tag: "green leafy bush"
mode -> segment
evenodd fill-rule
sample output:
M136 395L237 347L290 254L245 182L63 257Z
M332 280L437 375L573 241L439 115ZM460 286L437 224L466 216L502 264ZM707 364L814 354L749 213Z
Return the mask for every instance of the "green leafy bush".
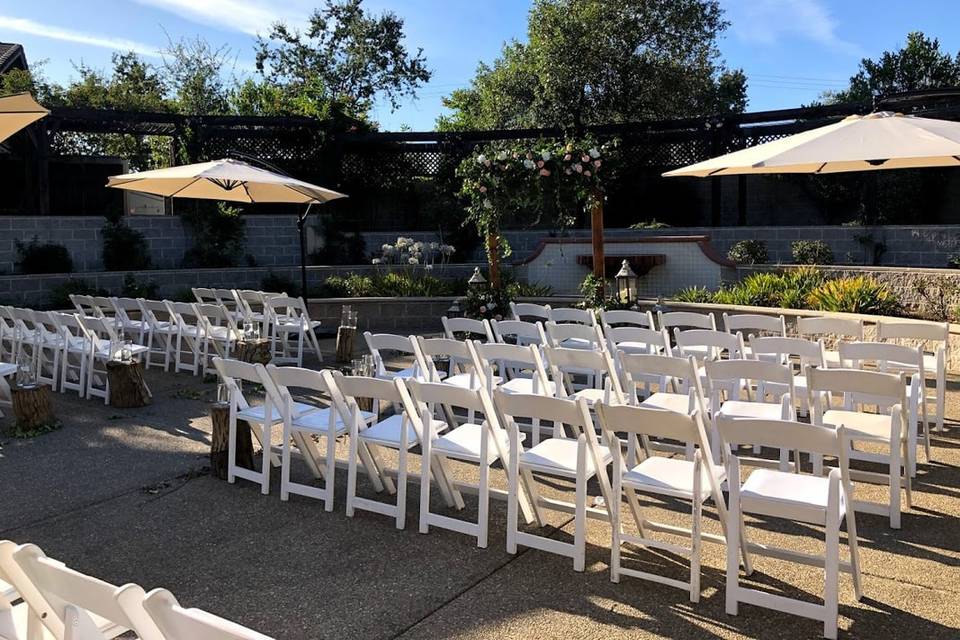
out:
M287 276L275 273L271 269L261 281L261 288L263 291L276 293L285 292L289 295L294 296L299 295L299 286L294 280Z
M68 279L67 281L51 289L48 295L48 306L52 309L73 309L73 304L68 296L72 295L81 295L106 296L110 293L105 289L97 287L82 279Z
M191 229L194 243L184 254L183 263L184 267L235 267L247 260L244 254L246 233L245 225L241 209L218 202L215 208L210 207L208 203L198 203L197 208L180 215Z
M352 273L328 277L320 291L322 297L431 297L457 295L454 283L424 274L415 274L404 272L389 272L384 274L367 275Z
M145 281L137 278L131 273L127 273L124 277L122 288L120 293L121 297L136 298L155 299L159 298L159 288L156 282L149 280Z
M822 240L799 240L792 243L792 253L794 264L811 265L826 265L833 264L834 258L832 251L828 245Z
M320 294L324 297L368 297L373 296L374 286L373 280L370 276L352 273L345 275L335 275L328 277L323 286Z
M651 230L669 228L671 225L656 220L656 217L648 221L640 221L629 226L630 229L637 230Z
M892 291L885 285L867 276L856 276L825 281L807 295L809 307L822 311L858 313L881 315L899 315L902 306Z
M705 287L691 286L680 290L672 296L672 299L680 302L693 303L710 303L714 302L715 294Z
M755 240L741 240L734 244L729 250L727 255L728 259L737 264L747 265L760 264L765 264L768 260L768 254L766 246L763 241Z
M26 274L73 273L73 264L71 256L65 246L51 242L41 243L35 235L29 243L24 243L20 241L15 241L17 256L16 264L18 272Z
M108 221L104 226L101 232L103 238L102 259L104 268L109 271L136 270L150 269L151 263L148 244L143 233L128 226L122 221Z

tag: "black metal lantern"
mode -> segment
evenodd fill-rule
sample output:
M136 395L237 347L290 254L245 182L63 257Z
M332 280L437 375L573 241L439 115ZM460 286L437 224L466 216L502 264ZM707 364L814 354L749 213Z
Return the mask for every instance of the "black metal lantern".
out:
M615 281L617 289L617 293L619 301L625 304L631 304L637 301L638 293L638 283L639 279L637 275L631 268L626 259L624 259L620 269L615 276Z
M487 281L481 273L479 267L475 267L475 270L467 282L469 290L477 291L483 288L487 283Z

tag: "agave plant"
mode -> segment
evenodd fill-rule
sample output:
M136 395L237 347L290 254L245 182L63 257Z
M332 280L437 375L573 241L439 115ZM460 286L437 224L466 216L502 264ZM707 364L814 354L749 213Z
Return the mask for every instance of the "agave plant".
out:
M895 295L886 285L866 276L858 276L827 280L809 293L807 300L810 307L817 310L835 312L844 312L883 315L897 315L901 310L901 305Z

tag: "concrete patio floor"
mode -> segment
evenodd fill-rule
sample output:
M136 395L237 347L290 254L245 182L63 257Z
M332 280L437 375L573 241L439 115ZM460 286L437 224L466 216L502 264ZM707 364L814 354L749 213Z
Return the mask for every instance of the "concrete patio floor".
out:
M150 407L125 411L58 393L55 400L64 428L26 441L0 436L0 538L34 543L75 568L116 583L136 582L148 589L159 586L170 588L183 604L208 610L280 638L820 638L820 623L743 604L737 617L724 613L724 547L705 544L702 602L690 605L686 592L627 577L613 585L609 579L609 528L590 520L586 573L574 573L570 559L522 548L516 556L505 553L505 504L492 501L490 547L478 550L472 538L435 528L427 535L417 533L419 484L409 484L406 530L398 531L390 518L361 511L352 519L344 515L345 472L337 472L337 507L328 514L317 501L295 496L280 502L278 471L269 496L249 482L230 485L207 475L210 424L206 410L216 385L185 374L148 373L156 402ZM856 603L849 576L841 577L840 638L960 638L960 386L954 380L948 395L948 432L934 435L934 464L920 463L912 509L904 512L902 530L892 531L884 517L858 514L865 598ZM822 592L822 570L758 558L753 580L771 590L816 601ZM815 550L823 536L817 530L752 520L751 539ZM628 565L686 578L686 562L670 556L637 550L628 554ZM686 519L677 503L645 501L652 517L680 524ZM572 517L553 513L548 533L560 539L572 540ZM455 473L465 481L475 481L475 468L458 466ZM706 531L719 531L714 509L708 505ZM475 518L475 502L467 496L467 507L458 517ZM560 482L549 491L572 494L571 486ZM360 475L359 493L376 495ZM494 485L505 486L499 468L492 475ZM12 423L9 417L0 418L0 435ZM883 489L867 488L863 495L883 496ZM434 509L444 510L435 495Z

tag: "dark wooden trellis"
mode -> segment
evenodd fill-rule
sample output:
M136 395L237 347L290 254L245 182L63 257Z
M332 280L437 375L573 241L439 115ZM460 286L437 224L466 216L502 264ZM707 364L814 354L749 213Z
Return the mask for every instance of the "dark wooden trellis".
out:
M352 198L330 204L347 227L358 229L432 229L449 223L449 207L455 206L455 167L475 146L492 140L564 137L562 129L534 129L458 132L331 132L328 124L313 119L297 117L190 116L101 110L54 108L51 114L14 139L11 148L23 166L21 208L32 213L50 213L50 189L103 189L99 177L80 186L51 185L50 165L64 136L115 134L168 137L171 162L191 162L242 154L269 162L297 177L347 192ZM659 180L659 172L830 123L852 113L867 113L873 106L868 102L696 118L594 126L585 131L600 139L616 137L622 140L622 182L611 187L608 223L618 223L618 215L639 198L635 185ZM925 116L960 118L960 108L954 96L950 101L925 105ZM718 225L723 181L711 180L711 221ZM738 180L738 222L745 222L747 179Z

